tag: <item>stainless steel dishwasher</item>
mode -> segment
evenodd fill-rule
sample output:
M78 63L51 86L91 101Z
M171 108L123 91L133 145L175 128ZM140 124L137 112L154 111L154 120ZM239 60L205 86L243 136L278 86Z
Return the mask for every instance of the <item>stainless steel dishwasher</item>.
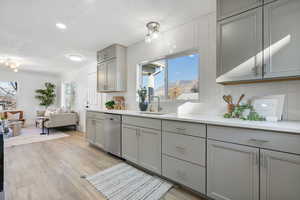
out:
M121 115L109 114L105 114L104 129L105 136L104 149L105 151L110 153L119 157L121 157Z

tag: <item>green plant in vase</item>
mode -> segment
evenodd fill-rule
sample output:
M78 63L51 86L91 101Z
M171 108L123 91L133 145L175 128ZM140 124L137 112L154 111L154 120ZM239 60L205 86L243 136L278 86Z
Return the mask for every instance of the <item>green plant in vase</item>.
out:
M110 110L111 109L113 109L115 105L115 101L112 100L105 103L106 108Z
M144 86L143 88L139 89L137 92L139 96L140 101L139 103L139 107L141 111L146 111L148 107L148 103L146 102L147 94L147 90Z

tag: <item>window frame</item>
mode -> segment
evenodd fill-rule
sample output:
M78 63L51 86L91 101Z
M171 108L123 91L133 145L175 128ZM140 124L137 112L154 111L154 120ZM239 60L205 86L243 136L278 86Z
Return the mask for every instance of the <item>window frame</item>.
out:
M138 73L137 71L138 79L137 77L138 82L137 84L138 88L141 88L142 86L143 80L142 82L143 77L142 72L142 66L148 64L161 60L166 60L165 74L164 81L165 86L164 89L164 98L161 99L162 102L188 102L186 101L193 102L199 102L200 100L200 79L201 61L200 54L198 50L189 50L187 51L181 52L164 56L153 59L152 60L144 61L139 64L138 65ZM167 60L185 56L188 56L192 54L197 54L199 55L198 70L198 89L199 87L198 98L196 99L185 100L179 99L174 99L176 100L170 99L170 98L168 94L169 87L168 72L168 68L169 68Z

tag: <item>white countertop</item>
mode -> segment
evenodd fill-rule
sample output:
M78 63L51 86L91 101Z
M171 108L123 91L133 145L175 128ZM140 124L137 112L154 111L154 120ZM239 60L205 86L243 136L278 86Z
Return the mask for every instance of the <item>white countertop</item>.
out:
M87 109L87 111L101 112L103 113L118 114L122 115L135 116L153 118L160 119L175 120L188 122L201 123L213 125L217 125L233 127L246 128L263 130L283 132L296 133L300 134L300 121L281 121L277 122L257 121L247 121L236 119L226 119L221 116L214 116L197 114L187 115L179 115L175 113L171 114L157 115L147 114L143 114L139 111L123 110L107 110Z

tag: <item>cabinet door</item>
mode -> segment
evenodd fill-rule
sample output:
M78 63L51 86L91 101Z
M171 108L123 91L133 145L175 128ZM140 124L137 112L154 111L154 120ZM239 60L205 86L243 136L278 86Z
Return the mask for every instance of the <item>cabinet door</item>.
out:
M95 120L90 118L87 118L86 121L86 138L88 142L93 143L95 142Z
M114 91L118 88L116 86L117 78L117 73L116 69L117 69L116 63L116 59L112 59L107 61L106 60L107 74L107 86L106 90L110 91Z
M122 156L123 158L132 162L138 164L138 128L130 126L123 126L122 129Z
M216 200L259 200L259 149L246 146L238 145L227 143L212 141L208 140L207 152L208 156L207 165L207 195L212 198Z
M107 87L107 66L105 62L101 63L98 63L97 70L97 84L98 92L104 91Z
M161 131L143 128L141 128L139 134L139 164L143 167L159 174L161 174Z
M299 24L300 14L300 0L279 0L264 6L264 18L265 22L264 29L264 50L265 72L264 77L267 78L277 77L300 76L300 58L299 54L300 44L300 28Z
M260 5L262 5L263 0L217 0L217 6L218 20L235 15L256 7Z
M104 127L104 120L95 120L95 144L99 147L103 149L104 147L105 140Z
M258 8L237 16L229 18L218 23L218 53L217 82L221 83L226 82L248 80L253 80L262 79L262 8Z
M261 150L261 196L261 200L284 200L282 199L291 200L299 200L300 196L300 156L292 154L271 151L265 150Z

